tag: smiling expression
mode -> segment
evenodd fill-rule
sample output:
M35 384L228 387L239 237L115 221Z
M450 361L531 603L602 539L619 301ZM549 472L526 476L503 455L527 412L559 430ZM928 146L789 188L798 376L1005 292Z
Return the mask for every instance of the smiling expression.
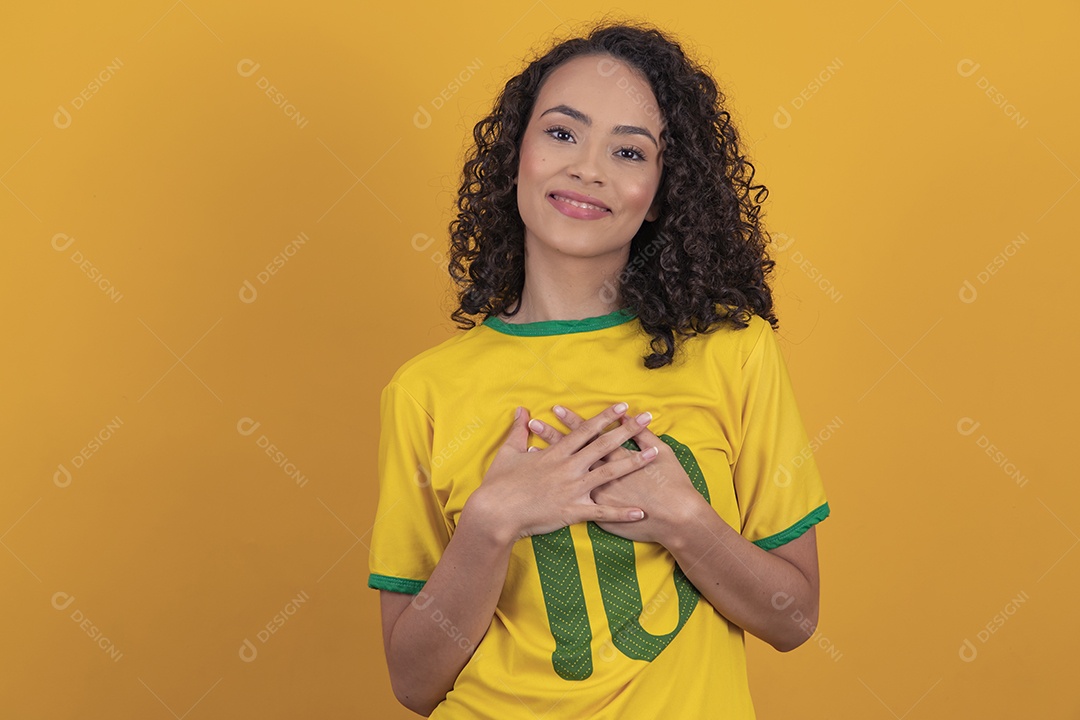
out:
M517 182L518 208L526 228L526 246L533 247L538 242L564 253L589 256L629 251L629 244L644 220L654 221L659 215L658 189L662 172L662 124L656 99L646 79L625 63L604 54L574 57L551 72L541 87L521 142Z

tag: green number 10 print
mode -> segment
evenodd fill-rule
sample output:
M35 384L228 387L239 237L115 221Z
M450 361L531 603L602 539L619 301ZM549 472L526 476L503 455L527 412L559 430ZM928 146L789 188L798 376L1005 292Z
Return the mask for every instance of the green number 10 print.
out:
M670 633L656 635L645 630L640 621L643 609L636 567L633 541L606 532L593 522L587 524L598 574L600 591L615 647L629 658L650 661L657 657L683 627L697 605L700 594L676 564L673 574L679 607L678 623ZM556 644L552 657L553 667L559 676L568 680L583 680L591 676L593 668L590 646L592 635L573 540L568 526L556 531L531 538L548 615L549 625ZM665 434L659 437L673 449L694 486L706 500L710 499L706 483L694 456L687 447ZM622 445L632 450L640 450L632 438Z

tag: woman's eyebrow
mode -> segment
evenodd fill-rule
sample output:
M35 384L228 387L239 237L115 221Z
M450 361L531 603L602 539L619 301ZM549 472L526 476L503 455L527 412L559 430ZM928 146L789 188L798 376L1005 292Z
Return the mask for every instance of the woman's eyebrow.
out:
M587 126L591 126L591 118L587 115L576 109L564 104L560 104L552 107L541 113L540 117L549 113L558 112L566 115L582 123ZM652 134L646 129L638 126L626 125L620 125L613 126L612 131L615 134L635 134L645 136L653 142L654 146L658 147L658 143Z

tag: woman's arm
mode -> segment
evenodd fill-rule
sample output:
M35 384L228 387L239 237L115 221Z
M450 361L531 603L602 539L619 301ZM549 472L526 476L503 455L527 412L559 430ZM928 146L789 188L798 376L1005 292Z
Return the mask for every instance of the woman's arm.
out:
M819 582L815 531L812 527L800 537L768 552L733 530L694 487L671 447L645 426L634 438L641 448L657 447L659 454L649 466L597 489L591 495L599 502L642 506L647 516L639 522L627 525L599 524L603 529L631 540L660 543L670 552L690 581L717 610L729 620L783 652L796 648L812 635L818 619ZM534 431L555 448L565 440L561 432L548 425L539 424ZM571 428L580 428L581 418L561 406L563 421ZM641 454L620 447L604 458L604 462L620 462L620 456Z
M490 625L506 576L512 544L499 536L493 523L486 522L480 509L470 499L460 516L459 523L441 558L424 587L416 596L381 590L383 637L391 682L396 698L407 708L427 717L444 698Z
M645 428L636 439L642 447L658 447L660 454L648 468L593 492L598 501L639 504L646 512L646 519L629 526L602 526L606 530L632 539L658 542L666 548L695 587L726 618L781 651L793 650L812 636L818 618L819 580L815 532L813 527L799 537L769 552L760 548L727 523L692 485L671 447Z
M682 511L672 515L662 541L688 578L717 611L731 621L781 651L790 651L805 642L813 633L818 621L819 601L819 579L815 527L811 528L799 537L771 551L764 550L745 538L724 521L699 494L680 506Z
M597 503L589 495L595 488L646 466L656 456L640 452L592 470L591 466L644 427L640 422L629 422L607 433L603 428L625 416L625 404L610 407L581 424L556 448L528 451L528 411L522 408L479 486L466 501L452 535L422 591L415 596L381 590L384 645L394 694L405 707L427 716L444 699L489 627L505 581L513 544L520 539L589 520L620 525L638 522L643 514L639 508Z

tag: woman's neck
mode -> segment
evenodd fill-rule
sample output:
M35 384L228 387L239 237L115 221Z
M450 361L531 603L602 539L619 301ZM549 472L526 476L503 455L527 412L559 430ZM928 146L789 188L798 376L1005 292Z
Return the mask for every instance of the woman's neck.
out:
M598 262L587 263L577 259L549 257L537 251L526 255L525 281L517 311L513 316L499 315L500 319L513 323L521 323L560 320L575 320L606 315L623 307L617 280L620 270L625 267L626 257L615 254Z
M606 315L623 307L616 300L607 302L596 294L575 301L563 295L555 297L537 298L530 296L527 287L522 296L518 311L512 317L504 314L498 316L504 321L517 324L556 320L575 320Z

